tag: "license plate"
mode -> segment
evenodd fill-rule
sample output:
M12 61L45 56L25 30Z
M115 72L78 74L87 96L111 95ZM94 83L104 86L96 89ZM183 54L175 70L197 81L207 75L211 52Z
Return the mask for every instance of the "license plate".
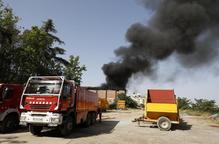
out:
M35 121L39 121L39 122L43 121L43 118L35 117L32 119Z

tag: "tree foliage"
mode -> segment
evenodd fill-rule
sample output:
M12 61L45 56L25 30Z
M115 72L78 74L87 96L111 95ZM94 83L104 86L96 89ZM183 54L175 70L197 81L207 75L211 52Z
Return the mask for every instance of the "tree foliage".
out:
M125 94L126 93L122 93L120 94L119 94L117 98L120 100L125 100L126 107L133 108L137 108L138 105L137 102L130 97Z
M25 79L31 75L60 75L62 74L60 64L66 65L68 62L60 57L57 56L59 55L63 55L65 51L64 49L56 46L54 47L57 41L57 38L54 38L51 33L55 30L45 29L45 25L49 22L50 24L49 26L53 25L53 24L52 20L48 20L44 25L40 27L34 26L29 30L25 30L22 35L22 44L20 48L19 60L20 63L19 74L22 75L22 78ZM57 43L62 45L62 42ZM51 29L54 29L54 25L53 28Z
M80 85L83 72L87 70L86 69L85 65L80 66L79 57L80 56L75 56L71 55L69 58L69 65L68 63L64 71L64 74L67 78L68 79L74 80L78 86L79 85Z
M215 100L201 99L194 99L194 101L191 101L190 99L183 97L182 98L178 97L177 102L178 100L178 108L182 110L190 110L200 112L215 113L219 113L219 109L218 105L217 105Z
M1 82L6 82L9 80L13 80L15 76L16 72L16 56L18 47L20 44L20 34L19 36L20 31L17 27L18 17L14 16L11 9L7 7L4 7L4 6L1 0L0 3L0 67L1 65L0 74L0 78Z
M56 36L57 31L54 24L53 20L50 19L44 22L43 22L41 26L33 26L29 29L20 29L17 25L19 18L13 14L12 9L4 6L2 1L0 0L0 67L0 82L12 83L23 83L27 80L29 76L38 75L62 75L66 74L68 78L72 78L76 79L80 83L81 81L82 71L86 70L85 66L79 67L79 57L71 56L69 62L61 57L65 52L64 48L60 47L64 42L60 38ZM69 72L70 68L71 70L75 69L75 72ZM74 76L75 73L78 76Z
M125 104L127 108L137 108L138 106L137 102L130 97L125 94L126 93L120 93L122 94L118 94L118 95L114 101L110 106L111 109L115 109L117 105L116 105L118 100L125 100Z
M183 98L179 97L177 98L178 108L183 110L191 108L191 100L185 97L181 97Z
M195 99L195 101L196 102L192 103L192 109L196 111L203 112L207 112L212 113L219 112L218 109L219 111L217 104L216 106L216 102L215 100L199 99Z

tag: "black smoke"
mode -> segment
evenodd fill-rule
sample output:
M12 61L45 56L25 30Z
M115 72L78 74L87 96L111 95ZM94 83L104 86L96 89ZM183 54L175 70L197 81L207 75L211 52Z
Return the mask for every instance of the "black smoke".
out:
M149 8L154 11L154 14L147 25L138 23L134 24L127 30L126 37L127 41L130 43L129 46L121 47L114 51L119 60L115 62L111 62L103 65L102 69L106 77L106 82L105 86L116 88L125 88L126 85L131 75L137 72L144 71L149 76L153 71L153 66L156 65L157 61L164 60L174 53L178 55L178 60L184 67L193 67L208 64L217 56L217 46L215 45L219 37L218 33L219 27L219 0L142 0L142 4L148 9Z

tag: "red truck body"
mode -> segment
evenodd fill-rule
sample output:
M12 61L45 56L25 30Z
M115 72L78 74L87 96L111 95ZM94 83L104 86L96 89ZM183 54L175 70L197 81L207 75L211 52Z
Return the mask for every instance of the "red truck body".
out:
M75 85L74 81L68 80L61 76L39 76L35 77L30 77L24 90L20 103L20 108L26 112L22 112L20 119L20 124L25 125L29 125L29 129L31 133L35 135L39 135L43 127L58 127L61 133L61 134L65 135L69 134L71 130L75 125L79 124L83 124L87 126L93 124L96 120L97 115L98 111L98 102L97 93L85 87L80 87Z
M98 105L98 96L96 92L88 89L89 88L83 87L79 87L77 88L76 101L76 106L77 120L77 124L79 124L84 121L85 121L87 114L90 111L95 112L97 115Z
M0 84L0 123L1 131L4 132L8 132L14 130L19 124L19 119L21 110L19 108L20 100L23 90L23 85L15 84Z

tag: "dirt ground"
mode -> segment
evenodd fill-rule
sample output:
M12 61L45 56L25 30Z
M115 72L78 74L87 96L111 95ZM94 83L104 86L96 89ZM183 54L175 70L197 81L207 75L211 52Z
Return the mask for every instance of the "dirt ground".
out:
M219 144L219 127L216 126L212 127L212 124L200 117L195 116L181 115L184 121L181 125L170 131L161 131L155 127L151 127L151 124L143 124L139 127L137 123L131 122L133 119L142 115L144 111L138 110L126 110L122 111L111 111L103 114L103 123L98 123L88 128L76 128L69 137L65 138L62 137L54 130L47 131L43 132L42 136L38 137L31 135L26 128L21 129L13 133L9 134L0 134L0 144L6 144L4 143L15 144L21 143L34 144Z

